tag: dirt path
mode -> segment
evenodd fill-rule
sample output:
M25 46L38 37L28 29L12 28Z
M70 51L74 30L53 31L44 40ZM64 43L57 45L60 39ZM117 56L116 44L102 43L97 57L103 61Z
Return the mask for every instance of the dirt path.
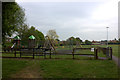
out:
M11 75L12 78L42 78L41 73L42 75L42 71L40 71L40 69L38 68L41 68L37 65L36 61L35 63L33 62L32 64L21 70L15 74Z

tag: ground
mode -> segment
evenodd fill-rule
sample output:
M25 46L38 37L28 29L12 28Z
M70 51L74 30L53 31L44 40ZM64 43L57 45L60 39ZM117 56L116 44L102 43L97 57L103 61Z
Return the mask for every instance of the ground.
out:
M30 59L22 58L23 59L14 58L16 59L12 58L8 59L4 58L2 59L3 61L3 78L118 78L118 68L116 63L112 60L94 60L94 58L93 57L81 56L75 56L76 59L73 60L71 55L64 55L60 56L56 56L58 57L52 56L52 59L45 59L42 57L36 57L36 59ZM114 49L113 50L113 54L115 58L115 60L118 56L116 49L118 47L112 45ZM6 56L8 54L6 54L2 56ZM46 57L49 58L49 57L50 56ZM9 55L11 55L10 53Z

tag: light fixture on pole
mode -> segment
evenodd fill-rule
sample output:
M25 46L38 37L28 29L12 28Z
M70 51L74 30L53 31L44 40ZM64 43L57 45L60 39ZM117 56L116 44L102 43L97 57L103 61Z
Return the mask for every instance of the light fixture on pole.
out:
M108 46L108 28L110 27L106 27L107 29L107 48Z

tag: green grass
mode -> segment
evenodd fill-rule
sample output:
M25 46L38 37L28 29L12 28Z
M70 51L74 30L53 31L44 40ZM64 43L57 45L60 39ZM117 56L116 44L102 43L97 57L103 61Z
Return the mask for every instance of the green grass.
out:
M104 61L92 60L93 61L87 60L43 60L45 61L40 61L40 66L42 71L43 69L43 74L41 75L45 78L116 78L118 76L117 72L117 68L115 64L111 61L106 61L108 60Z
M110 60L83 60L82 59L80 60L74 59L76 60L68 59L48 59L38 60L32 59L26 60L22 59L24 60L14 59L3 59L3 78L10 78L12 74L15 74L27 66L36 65L34 66L38 67L38 70L40 74L41 72L41 76L44 78L117 78L118 76L118 74L117 69L118 69L114 62ZM84 59L84 57L82 57L83 59ZM37 64L32 64L35 63Z
M10 78L11 76L11 74L13 74L17 72L26 66L27 66L27 61L23 60L19 60L9 59L2 59L2 77L5 78Z

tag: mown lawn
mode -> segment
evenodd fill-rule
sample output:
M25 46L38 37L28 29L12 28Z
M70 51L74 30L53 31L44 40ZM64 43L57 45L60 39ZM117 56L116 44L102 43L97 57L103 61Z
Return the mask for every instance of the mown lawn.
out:
M23 59L3 59L3 64L2 62L3 69L2 67L3 73L3 78L11 78L12 73L13 74L16 74L18 72L22 69L27 67L27 66L31 67L29 66L34 65L37 67L39 73L41 74L42 78L116 78L118 77L118 73L117 70L118 72L117 68L118 69L115 63L111 60L92 60L84 59L84 57L81 57L81 60L75 59L76 60L70 59L39 59L41 60L37 59L27 59L29 60ZM34 64L35 63L37 64Z
M43 56L35 56L35 59L3 59L2 66L3 78L11 78L11 75L17 73L24 68L26 68L28 66L34 65L35 62L36 64L35 66L39 67L38 70L42 77L45 78L117 78L118 76L118 68L115 63L111 60L94 60L94 57L90 57L75 55L75 59L73 61L72 56L73 55L52 55L52 59L49 59L49 56L45 56L48 58L46 59L45 60ZM112 47L114 56L118 56L118 45L109 45L109 47ZM14 54L12 53L3 53L2 56L7 56L14 57ZM82 46L85 47L94 47L96 46L87 45ZM106 56L101 53L97 54L102 57L104 56L104 57ZM92 53L89 51L84 51L81 53ZM105 45L99 45L97 46L105 47ZM64 49L67 47L62 47L58 49ZM17 58L18 57L21 55L17 54ZM30 57L29 55L28 57Z
M10 75L15 73L22 69L23 68L27 66L28 61L22 60L6 59L2 59L2 77L5 78L10 78L11 76Z

